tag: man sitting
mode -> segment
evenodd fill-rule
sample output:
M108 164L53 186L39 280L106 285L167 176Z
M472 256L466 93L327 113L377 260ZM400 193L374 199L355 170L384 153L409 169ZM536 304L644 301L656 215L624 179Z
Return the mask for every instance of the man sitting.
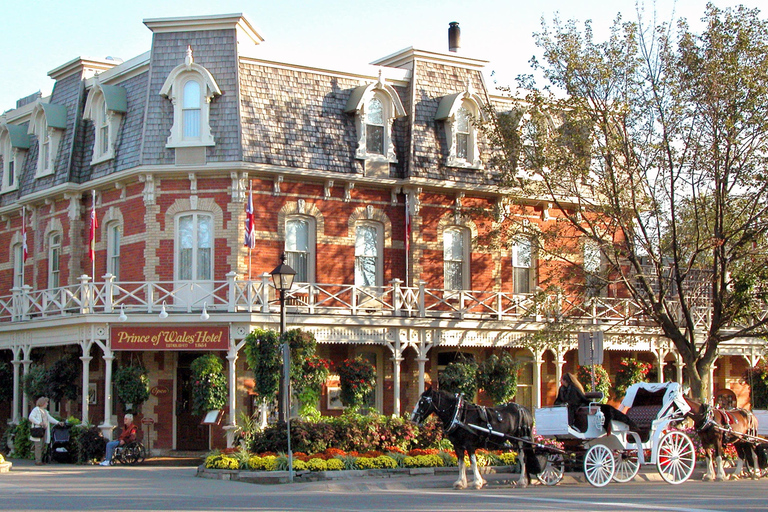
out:
M106 448L106 455L104 460L99 464L102 466L109 466L112 464L112 460L115 449L119 446L123 446L136 440L137 427L133 422L134 418L132 414L129 413L124 416L124 426L122 431L117 440L114 440L107 443Z

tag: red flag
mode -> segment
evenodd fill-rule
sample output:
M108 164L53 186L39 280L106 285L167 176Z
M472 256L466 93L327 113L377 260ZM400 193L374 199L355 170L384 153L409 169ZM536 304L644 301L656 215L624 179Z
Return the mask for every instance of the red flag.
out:
M95 204L95 200L92 203L91 219L90 230L90 251L90 259L95 262L95 250L96 234L96 230L98 227L98 223L96 213ZM95 194L93 198L95 199Z
M411 225L410 210L409 200L409 196L406 192L405 199L405 244L406 256L410 253Z
M246 209L245 232L244 245L252 249L255 247L255 221L252 198L252 191L251 189L246 207Z
M26 226L26 215L25 208L23 208L22 213L22 234L23 256L23 260L26 261L29 257L27 237Z

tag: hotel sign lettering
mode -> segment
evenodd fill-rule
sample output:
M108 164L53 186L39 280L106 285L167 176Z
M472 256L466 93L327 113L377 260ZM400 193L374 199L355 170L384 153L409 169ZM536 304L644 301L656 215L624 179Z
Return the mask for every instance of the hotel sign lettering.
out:
M181 326L164 326L162 327L111 327L111 350L180 350L227 350L229 346L229 326L187 327Z

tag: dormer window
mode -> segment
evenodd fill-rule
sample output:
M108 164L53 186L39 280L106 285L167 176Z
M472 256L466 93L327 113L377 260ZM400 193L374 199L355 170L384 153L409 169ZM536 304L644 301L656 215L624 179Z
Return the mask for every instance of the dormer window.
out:
M210 104L214 97L222 94L214 78L206 68L194 62L191 48L188 48L185 62L172 70L161 89L160 94L172 101L174 110L174 117L170 135L167 140L166 148L174 148L208 146L214 146L215 142L210 127Z
M109 160L114 158L118 131L122 119L127 110L126 91L124 87L103 85L96 81L88 97L84 111L84 118L92 121L94 125L94 145L91 165Z
M2 187L0 191L3 193L12 191L18 189L18 179L19 171L22 167L25 156L30 144L29 137L25 128L20 126L9 124L0 124L0 157L2 160Z
M407 115L396 91L389 85L383 83L380 76L378 83L361 86L353 90L348 101L345 111L356 116L356 124L358 145L355 156L359 159L397 163L392 135L392 126L395 119Z
M38 157L35 177L39 178L53 174L60 142L66 126L67 111L65 106L45 103L39 100L33 110L28 130L28 134L34 134L38 141Z
M444 123L448 153L445 164L450 167L461 167L477 169L482 168L482 162L480 158L478 144L478 132L475 120L486 119L479 98L469 90L468 91L443 97L439 105L435 120Z

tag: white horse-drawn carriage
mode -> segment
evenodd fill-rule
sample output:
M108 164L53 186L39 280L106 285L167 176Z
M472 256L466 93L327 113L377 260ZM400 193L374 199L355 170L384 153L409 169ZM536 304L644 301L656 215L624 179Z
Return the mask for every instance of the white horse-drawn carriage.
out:
M580 430L569 423L567 406L544 407L535 410L535 421L536 433L544 438L556 440L563 444L563 450L553 450L548 454L546 466L538 478L547 485L555 485L563 478L566 461L583 456L583 467L586 478L592 486L603 487L611 481L626 482L634 478L642 464L655 464L661 477L671 484L680 484L690 477L694 469L696 454L695 445L686 433L675 428L690 409L683 397L681 386L676 383L653 384L639 383L629 387L621 405L635 425L634 431L630 431L630 425L613 419L608 434L604 425L606 418L597 402L583 407L578 412Z

